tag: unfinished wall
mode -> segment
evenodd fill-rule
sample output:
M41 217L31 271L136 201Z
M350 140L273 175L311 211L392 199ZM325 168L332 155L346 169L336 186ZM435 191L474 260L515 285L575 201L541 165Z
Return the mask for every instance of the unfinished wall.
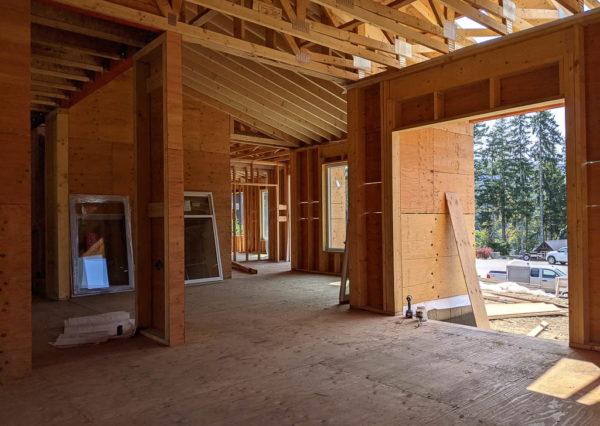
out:
M134 218L135 179L134 172L133 69L130 69L69 109L69 194L129 195L133 218ZM231 226L229 212L230 207L229 154L229 116L211 108L185 95L183 125L185 191L213 191L224 278L231 278L230 253L230 238Z
M455 192L459 194L474 251L475 250L474 219L475 208L474 187L473 126L467 123L442 125L421 129L394 133L393 143L399 146L399 197L401 237L400 245L401 279L403 296L412 295L414 303L466 294L466 288L446 203L445 192Z
M339 274L341 270L343 252L339 250L333 251L324 249L325 230L323 220L324 214L323 205L325 201L323 179L323 164L345 161L348 157L348 146L346 142L332 144L292 152L290 161L291 165L291 253L292 269L313 272Z
M217 223L221 259L224 278L231 278L231 199L230 160L229 115L212 108L185 94L184 88L183 138L184 148L184 181L185 191L197 191L212 192Z
M30 371L32 342L31 327L31 251L30 146L30 1L8 0L3 2L0 17L0 91L3 95L0 105L0 155L3 161L0 170L0 177L3 183L0 195L0 381L25 375Z
M384 310L382 242L382 204L381 145L382 133L381 126L380 93L379 84L355 90L348 93L349 129L348 133L349 191L349 233L348 237L349 253L349 274L351 282L350 301L351 305L377 311Z
M587 207L588 215L587 228L584 232L588 235L587 248L588 262L589 296L586 307L589 311L589 340L600 343L600 289L600 207L600 164L596 163L587 164L587 188L583 188L587 194L587 204L594 207ZM587 161L600 161L600 72L600 23L586 27L585 32L585 99L587 112L586 121ZM568 252L572 253L572 246Z
M233 160L231 164L230 178L232 183L231 188L231 199L242 200L241 206L231 205L231 219L232 229L231 242L235 241L235 247L232 246L232 253L239 261L250 260L256 255L257 260L284 261L288 259L287 247L288 237L288 166L279 163L264 161L255 161L242 162ZM264 239L262 219L265 212L262 203L262 194L264 190L268 192L268 242ZM236 214L240 219L240 227L234 228Z

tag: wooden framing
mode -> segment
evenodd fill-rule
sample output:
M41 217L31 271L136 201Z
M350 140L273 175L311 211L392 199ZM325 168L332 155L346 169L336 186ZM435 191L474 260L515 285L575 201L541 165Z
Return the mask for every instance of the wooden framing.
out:
M181 35L167 31L134 57L135 81L135 129L137 193L136 226L135 238L137 302L136 307L137 324L145 335L165 344L176 345L184 343L184 229L183 211L184 191L183 163L182 102L182 52ZM162 206L162 214L149 214L150 203Z
M69 136L68 109L56 109L46 117L45 171L46 241L46 293L49 297L61 300L69 298L71 280L69 214Z
M231 164L232 200L236 200L236 196L243 198L243 208L241 212L244 231L242 235L238 235L235 226L235 206L232 202L232 254L234 261L238 253L245 253L246 261L250 260L250 254L257 254L258 260L264 260L262 255L268 253L266 260L274 262L284 261L288 260L288 229L287 210L288 188L284 184L287 180L288 173L286 165L281 163L255 162L248 164ZM268 248L262 239L261 232L261 218L263 211L261 195L262 190L268 192L268 235Z
M393 181L399 178L391 165L385 147L392 135L400 135L408 130L522 111L532 107L552 106L564 101L567 112L567 203L570 255L570 339L571 345L587 347L600 341L600 312L596 297L600 282L594 278L598 255L593 236L597 231L594 206L599 204L595 181L598 175L594 166L600 152L597 147L600 106L598 91L599 77L595 71L600 55L600 12L593 12L508 36L481 46L466 48L441 58L400 71L364 80L349 87L349 131L351 175L350 195L354 205L351 217L350 264L351 300L352 306L368 308L373 306L371 295L378 301L391 294L400 302L404 296L394 280L404 266L394 261L399 255L393 248L384 250L380 261L392 267L393 272L379 276L370 272L364 257L369 241L384 241L378 224L373 232L364 233L365 221L359 219L368 194L360 177L372 175L391 185L391 190L376 193L381 198L386 234L396 234L398 224L390 220L391 208L400 195ZM381 160L371 163L364 151L367 141L370 149L382 149ZM386 313L395 314L401 305L380 303ZM374 112L364 108L366 104L373 105L379 96L380 108ZM375 251L369 250L371 262Z
M322 146L292 151L290 162L291 190L289 217L291 221L291 255L292 269L297 270L340 275L343 256L343 250L325 250L324 243L323 220L325 212L322 205L325 199L323 177L323 166L327 164L338 164L347 160L347 146L346 141Z

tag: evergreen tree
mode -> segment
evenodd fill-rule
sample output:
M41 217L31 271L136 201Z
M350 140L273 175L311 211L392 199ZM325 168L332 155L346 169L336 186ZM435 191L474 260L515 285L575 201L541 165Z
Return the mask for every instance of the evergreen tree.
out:
M526 221L528 224L536 207L532 195L534 189L532 179L534 173L532 160L529 154L531 144L530 140L531 134L531 125L530 118L526 115L519 115L511 118L509 124L507 141L508 149L511 159L506 166L507 181L509 189L512 216L514 220L513 224L519 228L519 233L520 237L518 245L520 252L526 251Z
M533 151L536 158L538 187L540 223L540 241L557 238L566 225L566 180L564 166L564 157L563 152L560 148L564 141L553 115L548 111L543 111L534 114L532 118L532 132L536 139L535 147Z

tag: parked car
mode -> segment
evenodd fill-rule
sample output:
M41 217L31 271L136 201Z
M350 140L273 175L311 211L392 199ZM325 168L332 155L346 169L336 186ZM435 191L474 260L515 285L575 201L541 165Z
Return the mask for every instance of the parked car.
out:
M568 247L564 247L556 251L547 252L546 259L550 264L554 264L559 263L566 264L568 261Z
M510 281L525 284L531 287L540 288L546 291L550 291L554 293L556 290L557 277L561 282L568 280L567 275L563 271L551 266L546 267L532 266L522 261L517 260L510 262L507 266L507 271L489 271L487 275L487 279L494 279Z
M533 252L527 253L529 252L523 252L520 254L520 258L525 261L536 260L545 260L545 256L541 253Z

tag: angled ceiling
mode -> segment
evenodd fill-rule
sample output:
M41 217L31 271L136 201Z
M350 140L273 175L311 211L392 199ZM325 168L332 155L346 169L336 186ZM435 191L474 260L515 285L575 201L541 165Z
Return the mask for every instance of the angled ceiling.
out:
M33 59L32 109L45 111L62 103L117 61L124 59L155 35L138 27L160 32L168 29L181 33L184 41L184 82L187 94L224 111L256 132L256 137L280 148L291 149L345 138L347 131L345 84L387 70L401 68L425 61L486 39L526 29L599 6L598 0L493 0L158 0L53 0L52 4L76 9L87 16L34 1L32 32ZM101 20L96 16L102 16L131 26Z

